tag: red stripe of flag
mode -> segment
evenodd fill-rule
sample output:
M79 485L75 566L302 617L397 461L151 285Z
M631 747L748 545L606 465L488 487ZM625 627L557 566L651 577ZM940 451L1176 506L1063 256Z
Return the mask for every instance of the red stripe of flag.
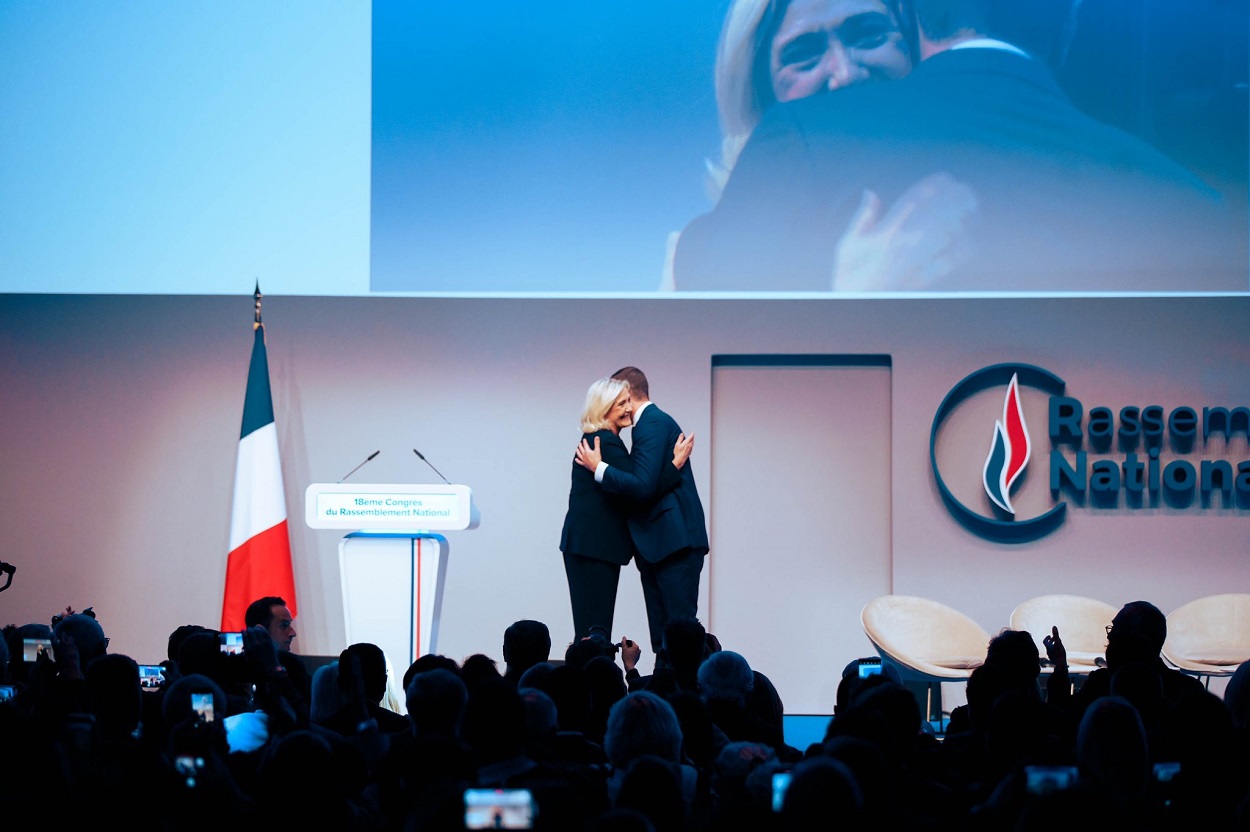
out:
M252 537L229 554L227 567L221 631L242 630L245 625L245 610L252 601L267 596L277 596L285 599L295 615L295 590L287 522L286 520Z

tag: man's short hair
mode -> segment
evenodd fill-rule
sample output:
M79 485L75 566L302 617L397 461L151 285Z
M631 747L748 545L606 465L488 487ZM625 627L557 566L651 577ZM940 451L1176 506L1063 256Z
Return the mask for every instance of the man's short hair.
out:
M545 623L535 620L523 619L515 622L505 630L503 646L504 659L509 664L528 666L549 659L551 644L549 629Z
M558 729L558 716L556 704L548 694L538 688L518 688L518 692L522 699L525 706L527 735L531 740L548 737L555 734Z
M338 683L340 688L350 694L357 677L362 681L365 695L372 704L378 704L385 694L388 676L385 655L382 649L375 644L366 642L359 642L348 646L339 654L339 666ZM356 659L354 672L352 660Z
M413 661L403 675L403 686L406 690L414 677L421 673L436 669L442 669L447 670L458 677L460 676L460 668L458 663L450 657L437 654L424 654Z
M610 378L624 381L628 384L635 399L644 400L650 400L648 382L644 373L636 367L628 366L614 372Z
M610 709L605 733L604 750L613 767L623 768L640 756L650 754L675 762L680 762L683 737L679 721L672 706L658 695L645 691L637 691L619 700Z
M249 628L258 625L268 628L273 618L272 607L277 606L288 606L286 601L282 598L277 596L266 596L251 602L245 612L245 626Z
M1043 61L1053 61L1059 58L1060 47L1070 38L1075 11L1073 0L911 0L919 28L929 40L945 40L967 31L1005 41L1021 48Z
M700 665L698 672L699 691L707 699L738 701L744 703L754 684L754 674L745 658L736 652L723 650L709 658Z
M1167 636L1167 624L1165 614L1152 603L1145 601L1134 601L1126 604L1118 611L1112 622L1112 629L1108 636L1108 640L1133 637L1141 640L1144 646L1148 647L1154 656L1161 651Z
M966 31L970 31L986 34L989 27L988 19L991 0L909 0L920 31L930 40L939 41L948 39Z
M707 656L707 635L704 626L696 617L690 616L672 618L665 626L663 634L663 646L670 664L675 668L688 669L696 668Z
M988 642L985 663L1003 666L1023 681L1034 681L1040 673L1040 654L1036 643L1031 634L1027 631L1004 628Z
M448 669L435 668L414 675L405 690L407 711L410 719L417 729L453 732L457 731L467 703L468 691L461 678Z
M167 656L170 661L177 662L179 651L183 642L190 636L197 633L209 632L215 635L217 631L203 625L191 624L184 624L174 629L170 634L167 640Z
M101 626L94 616L83 614L74 614L63 617L52 630L54 640L63 636L69 636L77 647L83 670L91 660L106 653L109 642Z

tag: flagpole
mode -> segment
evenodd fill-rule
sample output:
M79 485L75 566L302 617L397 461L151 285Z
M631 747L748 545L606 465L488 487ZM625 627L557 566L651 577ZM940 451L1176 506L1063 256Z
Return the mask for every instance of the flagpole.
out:
M298 614L286 506L265 343L266 334L261 315L262 296L257 279L254 295L253 349L248 371L242 422L236 462L221 630L242 630L246 622L246 610L251 602L266 597L281 597L293 614Z

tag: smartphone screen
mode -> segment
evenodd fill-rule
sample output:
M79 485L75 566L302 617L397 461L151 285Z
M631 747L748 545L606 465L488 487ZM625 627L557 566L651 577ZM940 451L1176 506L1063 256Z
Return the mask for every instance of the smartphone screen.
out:
M220 634L220 650L224 653L235 654L242 653L244 648L243 643L243 636L242 632L224 632Z
M1163 783L1170 782L1181 770L1181 762L1158 762L1153 765L1153 776L1156 782Z
M210 691L196 691L191 693L191 704L201 723L212 723L215 719L213 700L213 693Z
M1065 790L1071 788L1076 784L1078 772L1076 767L1070 766L1026 766L1026 789L1030 794L1043 795Z
M882 665L880 661L870 662L865 660L861 660L857 667L858 677L862 679L874 675L879 675L882 671Z
M466 789L464 795L465 811L464 824L466 829L532 829L536 810L532 794L529 789Z
M54 656L51 639L44 639L27 638L23 640L23 658L25 662L32 663L36 662L40 654L46 654L49 660L53 660Z
M789 786L792 778L792 772L778 772L773 774L772 779L772 812L780 812L783 805L785 792Z
M142 689L149 690L159 688L164 684L163 668L159 665L140 665L139 670L140 684Z
M15 690L13 686L9 685L0 685L0 702L7 701L13 698Z

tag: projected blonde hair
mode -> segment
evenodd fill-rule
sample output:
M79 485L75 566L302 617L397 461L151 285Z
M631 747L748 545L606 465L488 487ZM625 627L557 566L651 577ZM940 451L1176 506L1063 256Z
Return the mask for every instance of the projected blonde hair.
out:
M706 162L712 199L718 198L738 157L772 97L771 81L767 85L760 83L761 63L764 79L768 80L768 48L786 4L785 0L734 0L726 15L718 43L714 72L715 90L722 136L721 159L717 162L710 159Z

